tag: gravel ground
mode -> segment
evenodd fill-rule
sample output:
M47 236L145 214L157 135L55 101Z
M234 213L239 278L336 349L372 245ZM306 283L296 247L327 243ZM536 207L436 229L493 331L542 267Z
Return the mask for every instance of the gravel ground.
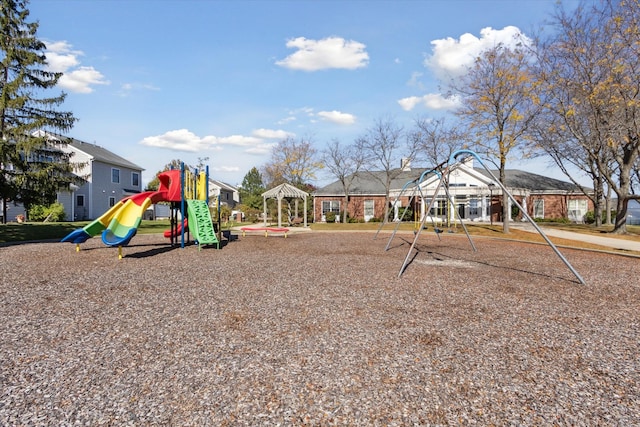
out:
M441 241L423 232L413 259L400 279L397 275L411 243L412 235L397 235L386 252L389 233L374 239L372 233L312 233L267 237L246 235L221 249L170 248L161 235L137 235L119 261L116 249L105 247L98 238L87 242L78 254L69 243L37 243L0 247L0 425L177 425L181 426L266 425L517 425L628 426L640 424L640 308L639 259L563 248L562 252L588 284L583 287L548 246L475 238L476 253L463 235L443 235Z

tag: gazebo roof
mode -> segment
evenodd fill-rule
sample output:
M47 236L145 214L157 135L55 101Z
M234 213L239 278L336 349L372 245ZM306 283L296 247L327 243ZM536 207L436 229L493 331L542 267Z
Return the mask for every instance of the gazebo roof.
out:
M275 198L279 199L285 197L300 198L306 199L309 195L309 194L287 183L283 183L261 194L265 198Z

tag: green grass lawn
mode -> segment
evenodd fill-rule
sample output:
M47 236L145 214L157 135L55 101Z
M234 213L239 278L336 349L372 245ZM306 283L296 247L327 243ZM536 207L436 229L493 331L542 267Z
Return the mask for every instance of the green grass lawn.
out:
M38 223L19 223L0 224L0 243L49 240L59 240L75 229L84 227L88 222ZM316 223L309 225L313 230L322 231L377 231L380 227L380 223ZM563 224L543 223L543 227L555 227L577 232L603 235L612 229L612 226L601 227L597 228L589 225L573 224ZM499 237L504 237L500 225L494 225L474 223L466 225L471 235L481 235ZM137 232L143 234L161 233L170 228L169 220L159 220L157 221L143 221ZM620 236L610 236L625 239L640 239L640 226L628 226L629 235ZM402 231L410 231L415 230L416 225L412 222L404 222L397 228ZM530 240L526 237L530 234L513 230L509 237ZM382 231L392 231L397 227L394 222L383 226ZM222 229L228 229L233 226L242 225L238 223L224 223ZM463 229L458 225L453 231L463 233Z
M51 240L60 240L75 229L82 228L91 222L85 221L83 222L38 223L34 222L0 224L0 243ZM147 234L162 233L170 228L170 224L169 220L163 220L151 221L143 220L138 230L139 234ZM233 222L222 227L223 230L235 225Z

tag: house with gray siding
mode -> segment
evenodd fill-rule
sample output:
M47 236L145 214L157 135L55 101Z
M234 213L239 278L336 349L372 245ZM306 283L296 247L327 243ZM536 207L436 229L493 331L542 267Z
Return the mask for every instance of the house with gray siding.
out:
M79 186L73 185L67 190L57 192L57 201L64 206L67 221L80 220L93 220L101 215L123 198L141 192L142 188L141 176L143 169L137 165L97 144L89 143L43 131L37 131L40 136L46 135L51 140L63 140L68 144L58 146L54 149L72 154L70 161L79 165L75 173L84 179L84 183ZM19 214L25 214L24 207L18 203L11 203L7 208L7 217L9 221Z
M72 189L69 210L65 204L65 210L70 218L74 220L91 220L97 218L122 199L142 191L142 174L143 168L103 147L93 143L88 143L72 138L68 144L61 149L73 153L71 161L82 165L76 173L86 179L84 184L77 188Z
M209 191L210 203L213 207L215 205L219 197L221 205L225 205L232 209L234 209L236 205L240 203L239 191L236 187L221 181L209 178Z

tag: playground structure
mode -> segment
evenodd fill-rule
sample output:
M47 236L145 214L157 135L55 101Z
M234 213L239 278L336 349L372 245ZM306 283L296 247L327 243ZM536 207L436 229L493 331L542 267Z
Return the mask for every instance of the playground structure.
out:
M75 230L60 241L76 243L76 251L80 251L80 244L101 233L102 240L105 245L118 248L118 257L122 259L122 247L127 245L136 234L144 213L152 203L165 202L171 202L171 229L165 232L164 236L171 239L172 246L180 236L182 249L185 247L185 234L190 233L201 249L203 245L216 245L219 249L219 239L215 232L209 209L208 199L208 169L203 172L192 171L182 164L180 169L175 169L162 172L157 175L160 183L157 191L147 191L124 198L117 203L101 216L86 226ZM181 215L178 222L178 211Z
M421 219L417 228L414 233L414 238L398 274L399 278L406 268L417 241L429 218L434 219L428 215L441 188L444 188L448 200L452 199L447 183L451 165L455 164L458 157L465 156L473 156L485 170L489 174L495 185L499 186L503 192L507 195L513 204L519 208L523 216L535 229L574 275L582 285L586 284L584 280L543 231L508 190L495 176L475 152L467 149L463 149L452 153L448 161L444 162L432 169L424 172L420 177L414 180L407 182L394 202L394 210L398 201L405 191L413 185L410 204L418 194L424 200L428 199L423 193L423 189L421 185L428 174L435 174L439 179L438 184L432 196L429 201L427 209ZM477 251L472 239L463 221L458 212L454 209L455 217L465 232L469 241L473 251ZM390 244L394 237L403 218L401 218L393 231L385 248L385 251L389 249ZM434 223L434 230L439 240L441 231L437 228ZM375 236L377 236L383 224L382 223ZM402 217L403 217L407 210L404 210Z

